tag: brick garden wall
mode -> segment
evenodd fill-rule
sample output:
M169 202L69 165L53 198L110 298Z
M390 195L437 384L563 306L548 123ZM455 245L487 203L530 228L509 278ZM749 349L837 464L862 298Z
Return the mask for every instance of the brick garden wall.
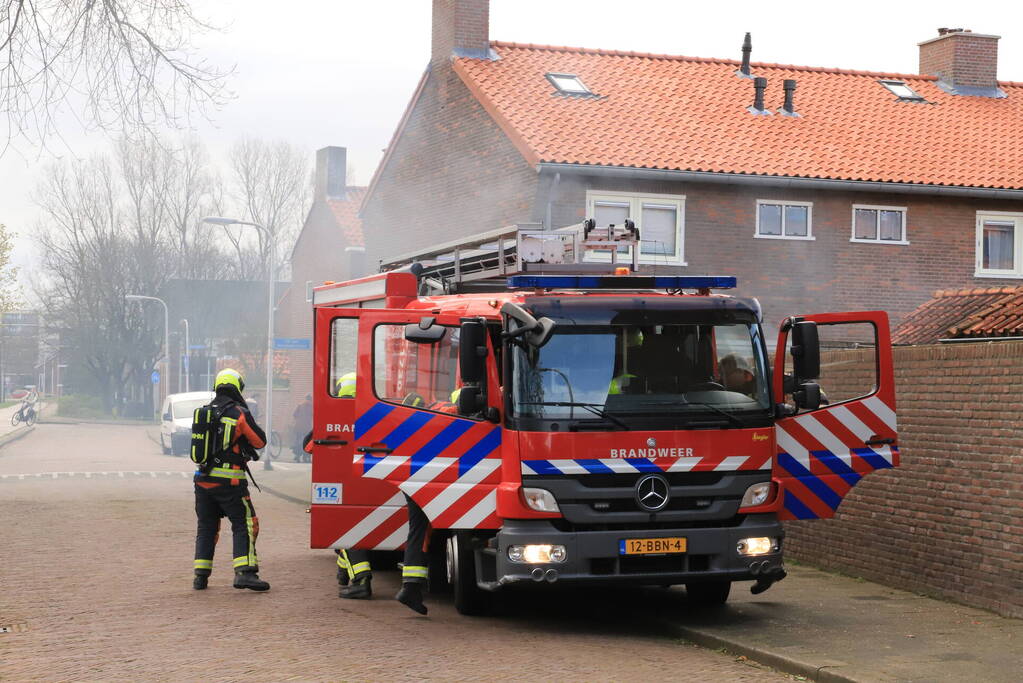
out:
M996 342L895 348L898 414L902 462L900 469L876 472L863 479L845 499L834 520L787 523L787 551L790 557L889 585L990 609L1006 616L1023 617L1023 363L1023 342ZM849 372L858 372L858 364L848 364Z

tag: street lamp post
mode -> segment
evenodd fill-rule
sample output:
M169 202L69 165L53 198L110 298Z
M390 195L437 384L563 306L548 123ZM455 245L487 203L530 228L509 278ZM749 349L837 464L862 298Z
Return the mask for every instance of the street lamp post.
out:
M183 356L182 363L184 366L185 388L185 392L190 392L190 365L189 358L190 352L189 329L189 324L187 319L184 318L179 322L184 323L185 329L184 351Z
M261 224L216 216L210 216L202 219L204 223L226 226L237 225L253 227L266 237L269 249L268 278L268 321L266 361L266 426L267 442L268 446L273 431L272 422L272 412L273 350L274 318L275 242L274 234ZM264 470L272 470L271 457L271 449L267 447L264 451Z
M139 295L125 295L125 300L136 301L155 301L160 303L164 309L164 332L163 359L164 366L163 382L169 383L169 371L170 367L169 356L169 317L168 308L166 302L158 297ZM155 411L160 408L154 406ZM167 388L169 394L169 385Z

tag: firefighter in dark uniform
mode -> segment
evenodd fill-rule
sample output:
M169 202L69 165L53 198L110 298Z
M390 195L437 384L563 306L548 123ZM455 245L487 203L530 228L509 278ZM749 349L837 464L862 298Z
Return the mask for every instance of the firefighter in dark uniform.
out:
M407 495L405 495L408 511L409 525L402 571L402 587L396 596L398 601L420 614L427 614L427 608L423 601L423 590L428 578L428 556L425 549L430 523L428 518L418 504Z
M430 522L420 506L406 493L405 497L408 512L409 526L402 569L402 587L396 597L398 601L420 614L426 615L428 610L423 601L424 588L429 576L427 546ZM440 400L430 403L428 409L446 413L457 413L457 404L461 389L457 388L450 394L450 401ZM412 392L404 397L402 404L418 408L427 407L427 402L420 394Z
M243 398L244 380L240 372L226 368L216 375L214 386L216 394L212 404L221 414L217 435L224 447L218 450L208 468L197 470L194 478L195 508L198 522L197 527L193 588L200 591L207 588L222 516L231 521L233 543L234 588L266 592L271 586L258 577L258 560L255 545L259 529L259 523L250 499L247 481L248 461L260 458L254 449L265 447L266 435L253 419Z
M347 599L370 599L372 595L372 574L368 550L360 549L339 549L335 551L337 555L337 578L339 586L339 597ZM345 374L338 378L335 384L335 396L339 398L347 398L354 399L356 392L356 372ZM311 454L311 442L307 442L306 448Z

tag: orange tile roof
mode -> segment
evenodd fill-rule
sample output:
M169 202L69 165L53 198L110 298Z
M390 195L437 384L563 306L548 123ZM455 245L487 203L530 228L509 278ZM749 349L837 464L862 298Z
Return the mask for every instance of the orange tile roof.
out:
M777 112L783 101L782 80L796 78L795 107L800 117L754 115L747 111L754 99L752 80L735 76L738 61L495 42L496 61L462 58L452 60L457 73L530 163L549 162L746 174L1017 189L1023 187L1023 83L1000 82L1007 99L953 96L938 88L935 77L756 63L752 64L752 75L768 77L766 108ZM548 72L576 74L598 97L560 96L544 76ZM928 102L900 101L877 81L882 78L901 79Z
M363 187L346 187L346 200L336 200L328 199L327 202L348 246L364 246L362 222L357 215L367 188Z
M892 342L898 344L931 344L945 338L994 337L1023 336L1023 287L994 287L936 291L933 298L916 309L893 331Z

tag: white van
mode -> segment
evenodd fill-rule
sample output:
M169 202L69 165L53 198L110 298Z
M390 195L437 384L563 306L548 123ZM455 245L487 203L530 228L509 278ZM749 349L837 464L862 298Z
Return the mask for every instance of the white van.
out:
M212 401L215 396L215 392L207 391L170 394L163 403L160 437L160 444L165 455L185 455L189 453L191 438L191 429L194 410Z

